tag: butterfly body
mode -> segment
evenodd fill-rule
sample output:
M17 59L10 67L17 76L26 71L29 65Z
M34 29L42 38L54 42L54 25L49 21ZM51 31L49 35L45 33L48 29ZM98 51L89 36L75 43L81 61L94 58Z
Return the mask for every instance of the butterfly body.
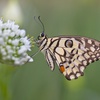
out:
M61 73L63 73L64 76L69 80L76 79L80 76L83 76L84 74L84 70L88 64L89 65L91 63L100 59L100 42L93 39L88 38L84 37L76 36L62 36L50 38L46 38L48 37L43 33L41 33L38 39L37 45L38 43L38 47L39 46L41 53L42 51L46 58L46 60L48 64L52 71L53 69L54 71L55 66L55 62L57 64Z

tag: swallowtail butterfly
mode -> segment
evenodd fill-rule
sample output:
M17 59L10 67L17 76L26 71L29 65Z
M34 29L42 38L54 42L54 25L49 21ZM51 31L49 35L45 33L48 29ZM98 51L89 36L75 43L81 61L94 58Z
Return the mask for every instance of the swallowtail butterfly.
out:
M84 37L76 36L62 36L50 38L46 38L48 37L43 33L42 32L38 38L37 45L38 43L38 47L39 46L41 53L42 51L46 58L46 60L48 64L52 71L53 69L54 71L55 66L55 62L57 64L61 73L63 73L63 74L66 78L67 79L69 80L76 79L80 76L83 76L84 74L84 70L88 64L89 65L91 63L100 59L100 41L96 41L96 40Z
M60 71L66 78L67 79L69 80L76 79L80 76L83 76L84 74L84 70L88 64L89 65L91 63L100 59L100 41L95 40L90 38L78 36L61 36L57 37L49 38L44 34L44 30L40 35L39 37L38 35L38 40L36 42L38 45L40 50L45 56L46 60L48 64L52 71L53 69L54 71L55 66L55 62L58 66ZM39 19L41 23L42 23L40 19ZM44 29L44 26L43 27Z

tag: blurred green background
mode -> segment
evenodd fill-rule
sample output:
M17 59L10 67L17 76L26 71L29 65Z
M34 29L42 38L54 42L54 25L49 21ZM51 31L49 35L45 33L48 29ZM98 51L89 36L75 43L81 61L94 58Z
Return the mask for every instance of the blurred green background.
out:
M63 75L59 72L57 65L53 73L48 66L42 53L38 53L34 58L34 62L32 63L28 63L20 67L13 67L9 65L4 65L0 64L0 100L100 100L100 63L99 61L89 65L87 69L86 68L84 77L79 77L79 79L70 81L66 80ZM9 19L17 21L15 22L20 25L20 28L25 29L27 33L33 35L35 39L42 31L42 29L39 24L38 25L34 19L34 16L41 16L42 21L44 24L45 28L45 32L49 38L50 37L61 35L77 35L89 37L99 40L100 40L100 0L46 0L0 0L0 16L4 18L4 20L5 20ZM38 47L36 46L35 45L30 55L38 51Z

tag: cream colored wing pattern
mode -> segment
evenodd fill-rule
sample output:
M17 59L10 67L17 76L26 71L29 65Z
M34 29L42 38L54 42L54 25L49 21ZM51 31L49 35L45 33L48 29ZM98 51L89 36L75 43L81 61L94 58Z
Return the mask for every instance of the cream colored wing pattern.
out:
M45 53L46 60L51 70L54 70L55 66L55 59L53 55L50 51L51 50L46 50Z
M54 63L56 62L59 67L60 72L63 73L63 74L66 78L67 79L69 80L76 79L80 76L83 76L84 74L84 70L88 64L89 65L91 63L100 59L100 42L89 38L77 36L72 37L72 36L62 36L60 37L48 38L48 41L45 46L46 46L45 53L46 59L52 71L54 68Z

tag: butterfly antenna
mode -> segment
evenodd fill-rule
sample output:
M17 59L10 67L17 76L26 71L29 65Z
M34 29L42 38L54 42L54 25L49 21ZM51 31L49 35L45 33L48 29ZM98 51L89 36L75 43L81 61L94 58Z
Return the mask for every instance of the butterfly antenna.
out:
M41 24L43 29L43 34L45 30L44 25L40 18L40 16L38 16L38 18Z
M40 23L36 20L36 16L34 16L34 18L35 22L39 24L40 26Z

